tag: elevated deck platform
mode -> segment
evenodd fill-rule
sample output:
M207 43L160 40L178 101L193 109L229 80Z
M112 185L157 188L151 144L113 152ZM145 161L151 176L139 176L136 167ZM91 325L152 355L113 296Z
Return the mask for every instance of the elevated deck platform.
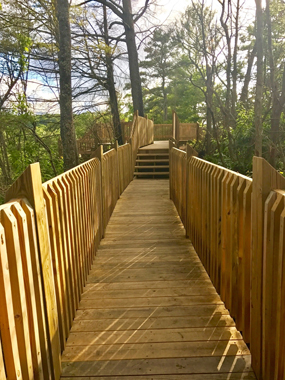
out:
M101 243L85 288L62 359L63 369L62 380L171 380L254 380L255 376L251 370L251 359L249 351L228 312L212 284L189 240L185 238L185 232L168 193L169 180L134 180L123 194L118 202L107 228L105 238Z
M169 141L154 141L154 143L140 148L140 150L144 150L149 151L154 150L169 149Z

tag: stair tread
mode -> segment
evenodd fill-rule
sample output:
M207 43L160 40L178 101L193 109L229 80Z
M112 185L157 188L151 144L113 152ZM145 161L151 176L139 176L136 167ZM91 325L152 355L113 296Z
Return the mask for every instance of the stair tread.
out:
M134 175L155 175L153 176L158 175L169 175L169 172L134 172Z
M135 169L147 169L145 168L154 169L169 169L169 165L151 165L145 164L147 165L143 165L139 164L141 165L135 165Z
M169 162L169 160L167 159L146 159L142 160L136 160L136 162Z
M166 157L164 156L169 156L169 153L138 153L137 156L162 156Z

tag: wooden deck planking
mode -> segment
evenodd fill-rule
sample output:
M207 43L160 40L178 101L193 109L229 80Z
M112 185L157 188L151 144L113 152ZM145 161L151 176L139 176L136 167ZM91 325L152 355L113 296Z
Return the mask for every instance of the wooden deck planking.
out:
M104 380L148 379L157 380L216 380L237 379L251 380L255 379L250 364L250 353L227 310L217 294L189 240L185 238L185 232L173 204L168 197L168 180L134 180L119 200L112 216L92 267L72 328L62 359L63 370L62 379L69 380Z
M158 141L154 141L154 143L140 148L140 150L150 150L165 149L169 149L169 141L167 140L162 140Z

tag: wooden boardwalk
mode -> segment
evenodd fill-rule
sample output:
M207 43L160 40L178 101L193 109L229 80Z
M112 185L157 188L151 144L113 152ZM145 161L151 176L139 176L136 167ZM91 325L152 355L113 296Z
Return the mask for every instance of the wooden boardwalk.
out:
M250 367L250 354L232 319L212 285L189 240L185 238L185 232L173 204L169 199L168 192L169 180L134 180L123 194L118 202L96 256L62 359L63 370L62 379L69 380L131 380L187 380L250 380L255 379Z

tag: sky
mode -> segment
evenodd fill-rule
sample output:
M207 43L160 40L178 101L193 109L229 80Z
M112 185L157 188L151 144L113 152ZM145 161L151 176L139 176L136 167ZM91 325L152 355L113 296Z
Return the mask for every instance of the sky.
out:
M179 14L184 11L187 6L191 4L191 0L157 0L158 5L159 4L158 8L157 17L163 22L167 23L173 21L177 17L179 17ZM241 0L241 3L243 3L243 8L245 12L250 13L254 18L255 10L255 0ZM221 7L218 0L205 0L205 4L219 11ZM144 0L135 1L139 5L144 5ZM262 1L265 3L265 0Z

